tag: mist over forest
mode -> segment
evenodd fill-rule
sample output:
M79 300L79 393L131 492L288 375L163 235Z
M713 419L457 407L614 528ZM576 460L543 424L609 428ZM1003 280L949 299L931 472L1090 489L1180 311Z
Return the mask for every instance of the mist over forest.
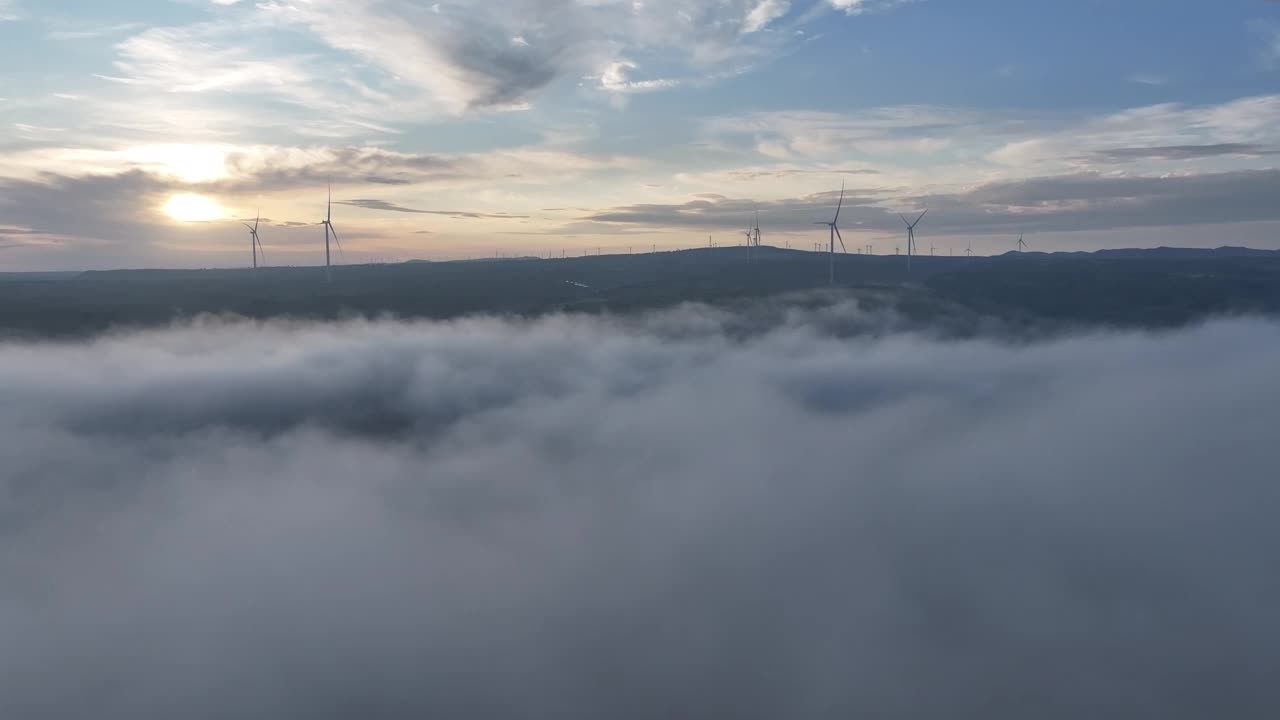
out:
M1280 322L1262 317L1222 318L1162 332L1100 329L1033 336L968 316L923 324L887 308L830 298L814 303L689 304L624 316L475 317L448 321L356 320L333 322L215 318L68 340L6 340L0 355L0 716L7 718L767 718L1146 718L1261 717L1280 700L1269 673L1280 661L1279 581L1272 556L1277 543Z
M1280 0L963 0L0 0L0 720L1280 720L1280 657Z

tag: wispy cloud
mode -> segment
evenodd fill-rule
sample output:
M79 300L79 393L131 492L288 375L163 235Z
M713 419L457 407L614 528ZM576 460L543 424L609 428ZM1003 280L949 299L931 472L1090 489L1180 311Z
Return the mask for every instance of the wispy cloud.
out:
M1150 73L1140 73L1131 74L1128 79L1131 83L1153 86L1162 86L1167 85L1171 82L1171 78L1165 75Z
M130 22L104 26L100 25L88 27L79 27L74 29L66 27L49 31L48 36L53 40L85 40L119 35L135 31L143 27L142 23Z
M651 91L675 87L679 81L666 78L630 78L651 56L687 69L689 75L706 75L728 70L790 41L788 32L765 38L760 31L786 15L791 3L781 0L656 0L647 3L575 2L568 0L519 0L501 5L464 1L426 6L406 0L290 3L273 0L259 4L260 14L271 22L304 28L332 47L355 56L386 73L396 91L423 94L427 109L457 114L477 109L524 108L543 90L560 79L597 78L601 89L610 93Z
M630 77L633 71L639 67L636 63L624 60L611 63L605 68L600 77L600 86L607 91L617 93L629 93L646 92L671 88L679 84L678 80L666 78L642 79L634 79Z
M1271 69L1280 68L1280 24L1270 23L1260 26L1264 39L1261 54L1264 65Z
M812 168L775 167L771 168L729 170L725 174L729 177L742 180L753 180L763 178L792 178L802 176L830 176L853 175L879 175L879 171L873 169L859 168L818 167Z
M338 204L373 210L403 213L437 215L461 219L528 219L526 215L493 214L464 211L429 210L406 207L380 199L355 199L351 200L334 201Z
M1223 104L1194 106L1169 103L1135 108L1075 123L1055 133L1035 134L1009 143L988 155L991 160L1006 166L1050 168L1079 167L1090 158L1105 158L1111 161L1120 160L1127 151L1131 160L1144 159L1139 153L1127 149L1144 147L1161 148L1198 146L1242 149L1248 146L1280 147L1280 128L1273 120L1280 112L1280 95L1265 95L1234 100ZM1167 151L1148 153L1145 159L1186 159L1187 153L1178 154ZM1199 157L1208 157L1242 153L1204 153ZM1121 155L1107 153L1120 149Z
M846 113L782 111L756 113L715 118L706 124L705 131L719 141L747 142L763 155L783 160L797 158L825 160L842 157L863 157L920 153L934 154L965 139L980 136L995 136L1013 130L1019 121L1011 117L1002 118L992 113L932 106L902 106L878 108Z
M1094 156L1107 161L1124 162L1149 159L1164 160L1190 160L1209 157L1226 156L1260 157L1280 154L1280 148L1252 143L1218 143L1202 145L1157 146L1128 148L1113 148L1094 152Z
M768 27L773 21L786 14L790 9L791 5L790 0L761 0L749 11L744 20L742 29L744 33L751 33L758 32Z
M886 10L919 0L828 0L831 6L848 14L853 15Z
M241 44L229 42L237 27L218 23L206 23L178 28L153 28L127 39L118 46L120 57L116 64L122 78L133 84L146 85L165 92L196 93L213 91L268 92L284 94L309 106L318 106L324 96L314 89L316 84L304 57L263 59Z

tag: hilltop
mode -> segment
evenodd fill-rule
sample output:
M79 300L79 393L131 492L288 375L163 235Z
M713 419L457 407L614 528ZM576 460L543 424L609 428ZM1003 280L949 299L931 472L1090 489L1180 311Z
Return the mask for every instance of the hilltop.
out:
M482 262L421 262L333 267L329 283L322 267L203 270L132 270L0 275L0 327L7 335L74 336L121 326L150 326L207 313L234 314L254 318L288 317L326 319L355 315L445 318L484 313L535 315L553 312L627 312L688 301L715 303L826 287L827 255L764 246L749 256L745 246L627 255L606 255L546 260L531 258L495 259ZM902 256L837 255L837 286L845 292L871 294L923 310L949 305L1027 325L1039 323L1165 327L1220 313L1280 313L1280 253L1234 248L1207 250L1160 248L1152 250L1115 250L1092 253L1012 253L992 258L916 257L910 274Z

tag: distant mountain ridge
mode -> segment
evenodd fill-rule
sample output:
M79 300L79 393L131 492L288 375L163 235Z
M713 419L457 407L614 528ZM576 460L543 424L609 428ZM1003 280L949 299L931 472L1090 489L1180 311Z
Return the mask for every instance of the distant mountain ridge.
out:
M1025 251L1021 252L1009 251L1000 257L1091 257L1125 259L1149 259L1156 258L1189 259L1247 257L1271 257L1280 256L1280 250L1267 250L1236 246L1224 246L1216 248L1191 248L1162 246L1155 248L1134 248L1106 249L1089 252L1084 251L1060 252Z

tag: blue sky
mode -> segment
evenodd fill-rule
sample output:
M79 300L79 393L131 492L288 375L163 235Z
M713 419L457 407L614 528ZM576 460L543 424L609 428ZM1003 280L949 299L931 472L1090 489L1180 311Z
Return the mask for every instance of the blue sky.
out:
M115 3L80 0L0 0L0 246L0 269L243 265L249 255L242 220L262 213L269 262L320 263L326 182L333 182L334 216L348 261L550 253L735 243L756 209L768 243L809 248L843 181L850 194L847 239L889 254L903 241L898 213L930 208L919 243L948 251L1004 252L1022 231L1039 250L1170 244L1280 246L1280 3L1263 0L1078 0L1074 2L967 0L515 0L511 2L384 0L151 0Z

